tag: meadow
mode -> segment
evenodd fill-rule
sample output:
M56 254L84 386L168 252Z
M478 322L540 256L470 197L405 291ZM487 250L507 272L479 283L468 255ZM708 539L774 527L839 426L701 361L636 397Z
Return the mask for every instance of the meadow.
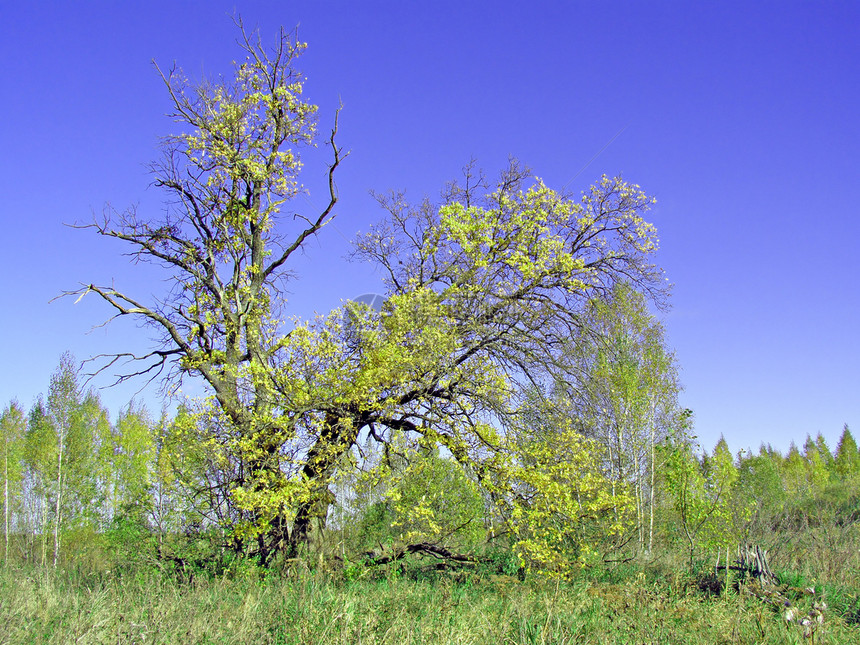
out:
M581 576L566 582L531 577L524 582L512 576L464 572L417 576L400 568L383 568L353 580L341 574L304 571L287 574L246 567L216 575L197 575L190 579L143 569L97 570L8 567L0 573L0 643L182 643L291 644L380 643L404 644L453 643L498 644L591 643L612 644L821 643L844 644L860 642L860 603L850 584L816 586L817 599L824 597L828 604L822 623L805 628L798 620L787 622L780 604L754 595L755 583L708 587L708 575L677 574L665 563L624 567ZM803 591L804 577L783 573L781 590L800 614L810 611L816 598Z

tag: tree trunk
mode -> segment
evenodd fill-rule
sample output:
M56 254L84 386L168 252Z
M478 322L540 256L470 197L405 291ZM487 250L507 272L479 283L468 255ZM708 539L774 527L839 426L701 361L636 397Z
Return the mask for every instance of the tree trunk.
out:
M618 511L616 499L616 482L615 463L613 453L613 438L610 437L608 443L607 441L609 453L610 475L611 492L613 500L614 519L618 522Z
M329 508L336 498L328 488L324 487L315 493L313 499L300 506L297 512L290 538L290 547L294 554L302 548L319 548L321 544L321 539L325 526Z
M644 548L645 542L644 530L645 520L645 511L644 482L637 472L637 483L636 487L637 493L637 525L638 539L640 548Z
M61 441L59 446L58 463L57 488L55 511L54 534L53 568L57 568L60 545L61 502L62 488L62 467L64 442Z
M652 552L653 546L654 520L655 488L655 470L656 466L655 459L656 454L655 449L655 441L656 423L655 419L656 415L655 405L652 400L652 406L650 424L650 458L651 464L649 513L650 511L649 528L648 552Z
M303 473L308 482L314 482L314 486L307 501L300 505L296 512L288 542L284 544L293 555L310 546L319 546L319 538L323 531L330 506L336 501L336 497L328 487L331 477L335 473L338 461L352 446L363 423L361 418L352 418L348 424L344 424L342 418L329 413L326 418L324 429L316 443L309 452Z
M42 510L42 525L41 536L42 540L41 557L41 564L43 568L46 566L47 541L48 521L48 498L46 493L43 497Z
M8 478L8 443L4 455L4 566L8 567L9 533L9 501Z
M156 500L157 499L155 510L157 514L156 525L157 523L157 552L160 558L163 552L164 534L164 494L163 485L160 480L157 486Z

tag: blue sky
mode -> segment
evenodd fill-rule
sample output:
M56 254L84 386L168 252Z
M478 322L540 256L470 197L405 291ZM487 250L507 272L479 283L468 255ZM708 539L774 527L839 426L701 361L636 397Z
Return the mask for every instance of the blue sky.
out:
M2 125L0 270L2 290L0 404L16 396L26 408L44 390L63 350L82 358L101 352L147 347L146 330L120 324L89 331L109 313L96 299L48 301L81 282L111 283L137 294L159 293L166 287L157 271L130 264L119 245L63 224L88 221L109 203L120 210L135 204L141 213L160 214L160 194L150 186L145 164L157 157L158 138L172 131L166 94L151 61L167 67L175 60L192 78L228 73L237 49L234 10L273 43L279 25L295 28L310 47L299 65L307 75L306 94L320 106L321 132L329 128L335 107L343 101L340 144L352 151L337 179L341 198L335 223L309 244L298 266L288 309L300 315L329 311L343 299L380 289L372 268L345 262L349 239L383 215L368 192L402 188L415 199L432 196L473 157L492 175L514 154L552 187L580 190L603 174L621 174L659 199L652 216L661 236L660 262L674 286L673 309L662 317L686 387L681 402L695 412L697 435L710 448L723 433L733 449L769 442L782 449L820 431L834 445L844 423L860 429L860 296L857 246L860 227L860 2L493 2L150 2L17 3L3 8L0 121ZM293 208L312 212L323 203L324 155L308 155L304 180L312 193ZM114 414L141 384L101 392ZM158 400L152 388L139 395L151 403Z

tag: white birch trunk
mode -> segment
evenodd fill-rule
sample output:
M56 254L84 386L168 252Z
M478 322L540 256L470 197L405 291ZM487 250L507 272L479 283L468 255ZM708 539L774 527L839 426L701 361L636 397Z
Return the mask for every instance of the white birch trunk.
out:
M655 409L656 405L652 398L652 404L650 424L650 456L651 460L650 485L650 498L649 509L650 513L649 526L648 550L649 554L653 548L654 518L655 490L655 481L656 455L655 451L656 413Z
M9 533L9 501L8 478L8 441L5 447L6 449L4 453L4 543L4 566L8 567Z
M61 505L62 485L62 468L64 445L64 441L61 440L59 444L58 465L56 502L55 509L54 536L53 568L57 568L60 544Z
M41 560L42 567L45 567L46 563L47 543L48 519L48 498L46 493L43 497L42 510L42 526L41 535L42 539Z

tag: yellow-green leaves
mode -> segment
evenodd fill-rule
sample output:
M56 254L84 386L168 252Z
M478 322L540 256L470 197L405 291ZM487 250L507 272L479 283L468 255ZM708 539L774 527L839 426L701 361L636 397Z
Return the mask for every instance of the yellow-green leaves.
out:
M610 178L604 175L599 183L593 186L583 194L582 201L586 211L590 214L586 221L598 222L603 220L614 226L623 240L634 249L643 253L650 253L657 249L656 227L644 220L643 215L657 200L647 196L638 185L626 183L620 178Z
M452 536L461 544L472 546L482 538L485 532L483 523L484 505L482 497L475 482L468 478L461 467L451 459L444 459L435 454L418 454L413 455L403 469L394 474L388 494L393 514L392 527L398 532L400 541L406 543L451 541Z
M289 218L277 216L287 200L299 194L300 146L312 142L316 108L305 101L294 59L305 47L284 34L272 53L243 35L246 60L237 64L234 79L191 86L175 73L165 77L177 119L187 130L165 140L165 160L154 167L157 182L171 197L167 216L152 225L130 214L117 229L96 225L98 232L135 244L138 256L169 267L173 284L169 295L149 307L115 289L90 286L120 314L140 318L162 331L162 346L143 358L155 364L146 371L172 366L203 379L212 395L176 426L177 459L188 461L196 489L212 495L213 513L242 543L255 536L264 562L278 549L296 549L307 539L311 518L324 519L338 471L354 464L356 444L363 436L389 448L392 435L400 432L454 458L443 466L464 469L501 504L509 506L518 487L533 490L536 496L521 521L532 528L543 518L593 519L605 507L599 470L574 458L560 471L544 454L520 455L506 435L524 387L544 380L560 361L563 345L592 295L622 277L649 282L654 277L645 257L654 247L653 231L641 216L650 203L637 187L606 178L578 203L537 181L527 186L527 174L514 163L496 189L479 197L483 179L451 192L439 208L425 203L414 210L396 198L389 203L390 220L360 241L358 254L377 263L388 275L386 302L380 312L352 304L312 321L280 320L282 281L290 277L288 259L330 220L337 197L333 174L342 158L334 140L338 120L329 141L334 159L328 170L329 204L316 216L290 210ZM400 496L413 502L399 514L404 540L444 535L442 497L427 493L410 497L401 485ZM576 506L548 507L565 481L580 485ZM561 527L549 548L558 550L572 538ZM542 467L510 477L513 468L530 460ZM610 494L617 523L623 501L615 489ZM524 546L535 535L523 533Z
M486 537L485 520L486 510L484 498L477 484L458 463L431 447L432 441L416 441L397 432L389 438L391 445L384 450L372 445L363 445L360 469L344 476L349 496L341 502L348 516L344 530L351 534L354 548L365 552L382 546L396 549L416 543L444 544L461 552L469 551L482 544Z
M186 158L205 176L205 184L217 200L223 194L234 195L237 185L241 188L254 187L265 201L266 207L262 213L255 208L235 209L232 214L235 225L259 214L265 215L261 225L268 225L267 217L282 203L300 189L297 179L301 164L293 145L312 142L315 131L314 117L317 107L302 101L303 79L289 68L258 55L236 67L234 81L191 87L178 74L167 81L176 81L173 91L186 109L182 117L194 126L194 131L176 136L176 140L184 146ZM287 61L299 55L305 48L305 43L288 43L289 51L282 54ZM246 197L246 190L240 190L238 197Z
M574 273L583 267L566 244L563 232L574 222L582 207L563 198L540 182L530 189L512 194L500 191L491 196L493 207L465 206L457 201L440 207L438 231L432 236L460 248L450 254L456 257L461 252L465 260L462 265L464 282L468 279L496 293L507 286L508 291L532 282L539 282L552 276L570 282Z
M510 472L515 498L511 513L511 520L516 538L514 546L524 565L549 575L567 576L578 567L596 562L599 553L595 550L596 538L622 533L626 527L632 507L632 499L623 486L614 486L602 471L603 451L597 443L580 435L569 427L561 427L545 433L542 437L532 440L526 439L518 450L518 462Z
M735 546L740 541L739 525L748 520L752 504L746 499L739 508L733 508L733 494L739 475L725 441L721 439L716 446L712 455L705 455L701 463L697 458L690 442L682 442L671 450L667 463L666 475L667 485L680 520L680 527L688 544L691 565L698 549L712 550Z

